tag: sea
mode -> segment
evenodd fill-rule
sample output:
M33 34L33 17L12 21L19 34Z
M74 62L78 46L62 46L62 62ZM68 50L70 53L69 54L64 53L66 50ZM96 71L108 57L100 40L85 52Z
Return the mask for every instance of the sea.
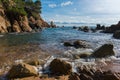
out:
M40 73L46 73L50 71L47 68L52 60L59 57L60 58L69 62L73 67L73 71L76 72L76 65L81 65L85 64L96 65L95 63L96 63L94 59L86 60L88 61L81 59L75 60L71 59L71 54L76 54L82 52L92 52L104 44L108 43L112 43L114 46L114 51L116 54L110 58L109 59L108 61L114 60L116 62L113 62L112 67L107 67L107 69L112 69L114 71L120 72L120 67L119 69L120 63L120 57L119 59L120 53L120 41L119 39L115 39L113 38L113 34L103 33L99 32L101 31L94 32L94 33L90 31L91 32L85 32L75 29L73 29L73 26L79 27L81 26L85 26L85 24L75 25L70 25L62 24L58 26L60 27L54 28L46 28L39 32L35 32L27 33L28 32L20 33L14 33L4 34L0 34L0 47L9 48L7 47L23 45L27 43L32 43L39 44L39 47L44 51L45 51L51 55L49 58L45 59L46 60L46 64L44 66L46 72L41 72L43 71L39 70ZM66 47L62 44L66 41L70 41L68 40L84 40L89 43L90 43L91 47L90 49L83 49L85 50L80 49L76 49L72 47ZM86 24L87 26L91 28L95 28L96 26L95 24L89 25L91 24ZM103 65L101 65L99 66L106 65L104 61L106 60L102 59L104 60L99 63ZM3 55L1 54L0 54L1 56Z
M17 45L17 46L22 44L29 43L38 43L40 45L41 49L48 51L49 53L53 53L54 52L55 54L54 50L64 51L63 52L67 49L63 46L63 42L70 40L84 40L90 43L91 43L92 49L94 50L104 44L108 43L112 43L114 46L114 50L116 54L116 56L120 56L120 40L118 39L114 39L113 36L112 38L113 34L104 33L100 33L100 31L94 33L92 32L85 32L74 29L73 30L73 26L76 24L70 25L62 24L57 28L49 28L43 29L43 30L39 32L27 33L14 33L4 34L0 34L0 44L1 48L3 45L4 47L7 46L13 46ZM95 28L97 26L94 24L87 24L85 25L90 25L89 27ZM78 25L78 23L76 27L80 27ZM84 24L80 24L81 27Z

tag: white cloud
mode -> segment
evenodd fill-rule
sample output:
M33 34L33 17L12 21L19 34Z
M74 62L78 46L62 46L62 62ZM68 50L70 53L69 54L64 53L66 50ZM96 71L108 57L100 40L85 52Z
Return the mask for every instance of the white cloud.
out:
M58 6L55 4L50 4L48 5L50 8L54 8Z
M62 8L64 6L72 5L74 3L72 1L69 1L61 3Z
M85 7L84 5L84 10L82 11L85 11L89 13L97 13L102 14L100 13L105 14L120 14L120 8L119 10L120 4L120 0L103 0L105 1L101 0L94 0L90 1L88 0L83 1L86 3L84 3ZM81 3L80 1L79 3ZM87 6L86 7L86 5L87 5Z

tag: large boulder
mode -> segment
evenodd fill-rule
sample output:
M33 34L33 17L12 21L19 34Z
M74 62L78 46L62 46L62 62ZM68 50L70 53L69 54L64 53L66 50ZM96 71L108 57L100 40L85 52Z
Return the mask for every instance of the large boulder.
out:
M13 65L12 67L9 71L7 75L8 80L9 79L16 78L22 78L32 76L38 76L37 70L35 69L36 68L28 64L24 63L19 63L21 64Z
M105 44L103 45L99 48L93 52L92 57L100 58L104 57L108 57L109 56L115 55L114 51L113 50L113 46L114 48L113 44Z
M119 30L117 31L113 34L113 36L114 38L119 39L120 39L120 30Z
M72 71L72 66L68 63L62 60L58 59L54 59L50 64L50 70L53 74L60 75L66 75L71 73Z

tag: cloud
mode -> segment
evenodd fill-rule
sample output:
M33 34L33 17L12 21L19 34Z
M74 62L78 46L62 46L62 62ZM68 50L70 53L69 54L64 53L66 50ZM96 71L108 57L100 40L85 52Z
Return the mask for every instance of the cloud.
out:
M58 6L55 4L50 4L48 5L50 8L54 8Z
M72 5L74 3L72 1L69 1L61 3L62 8L64 6Z

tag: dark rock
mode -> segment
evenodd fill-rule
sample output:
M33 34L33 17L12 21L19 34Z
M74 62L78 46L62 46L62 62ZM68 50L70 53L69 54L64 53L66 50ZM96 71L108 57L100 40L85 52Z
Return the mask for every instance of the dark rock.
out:
M110 71L106 71L108 72L104 72L102 76L103 78L103 80L120 80L120 77L116 75L118 74L116 73L114 73Z
M71 73L68 80L80 80L79 75L76 73Z
M117 31L113 34L113 36L114 38L119 39L120 39L120 30L119 30Z
M60 75L66 75L71 73L72 71L72 66L68 63L62 60L58 59L54 59L50 64L50 70L53 74Z
M114 53L113 48L113 44L105 44L103 45L99 48L93 52L92 57L100 58L105 57L111 56L116 54Z
M77 29L77 27L75 26L73 26L73 29Z
M81 48L89 48L90 46L86 41L80 40L77 40L73 41L68 41L64 42L64 46L68 47Z
M64 42L64 46L69 47L69 46L73 46L74 45L70 42Z
M50 27L55 28L56 28L56 26L52 20L50 23Z
M76 40L78 41L74 41L73 44L75 48L86 48L87 46L84 41Z
M88 68L82 67L84 68L78 67L77 69L80 74L83 73L81 74L85 74L91 77L95 76L94 75L94 73Z
M114 33L118 30L120 30L120 22L119 20L118 24L111 25L111 26L107 28L102 32L107 33Z
M80 80L93 80L92 77L89 76L85 74L80 74Z
M89 32L89 30L88 26L85 26L83 29L84 32Z
M35 67L32 66L24 63L21 63L17 65L13 65L11 69L9 71L7 75L8 80L9 79L16 78L20 78L32 76L38 76L38 74L35 68Z

